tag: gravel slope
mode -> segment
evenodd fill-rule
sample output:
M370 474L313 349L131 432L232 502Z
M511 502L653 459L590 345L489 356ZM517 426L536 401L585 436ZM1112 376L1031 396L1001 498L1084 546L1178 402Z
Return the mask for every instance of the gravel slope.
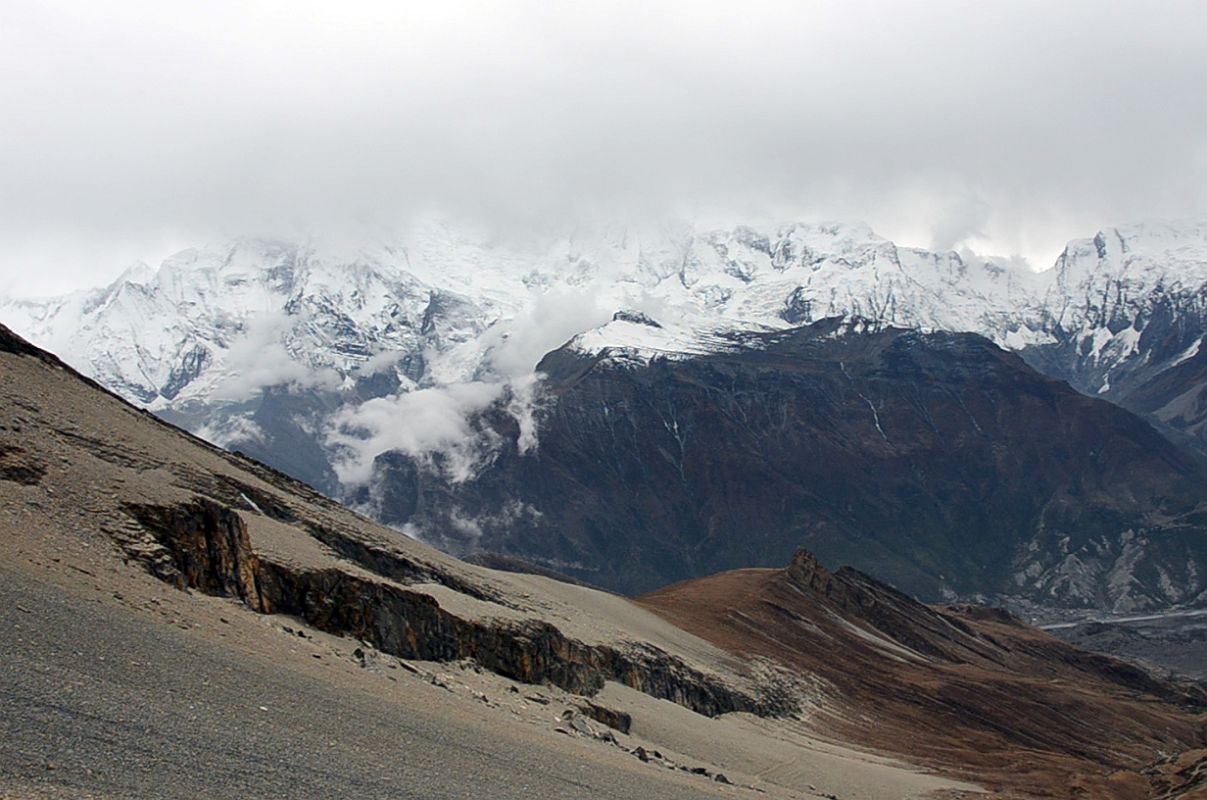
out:
M201 629L149 624L135 611L68 591L5 564L0 565L0 648L5 666L0 671L0 796L63 796L197 798L242 796L439 798L494 797L686 798L715 795L712 786L685 786L646 768L643 775L589 756L574 742L542 737L521 728L500 731L439 699L435 687L403 686L390 700L352 680L323 680L216 643Z

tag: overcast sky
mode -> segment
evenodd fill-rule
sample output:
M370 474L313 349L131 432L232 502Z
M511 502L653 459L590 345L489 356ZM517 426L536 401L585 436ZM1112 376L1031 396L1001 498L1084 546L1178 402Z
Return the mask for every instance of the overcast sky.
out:
M786 220L860 219L899 243L1023 255L1039 266L1048 266L1067 240L1122 221L1207 216L1207 7L1201 2L753 2L606 3L548 2L161 2L0 0L0 294L42 293L106 282L134 258L157 262L171 251L229 234L390 224L429 209L519 228L594 219L680 217L705 225Z

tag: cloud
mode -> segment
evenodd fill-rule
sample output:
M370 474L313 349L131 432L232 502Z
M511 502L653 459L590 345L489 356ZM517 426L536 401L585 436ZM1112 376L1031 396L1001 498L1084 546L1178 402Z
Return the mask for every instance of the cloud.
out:
M489 530L506 529L521 521L535 521L541 519L542 513L535 507L512 498L503 502L496 513L473 516L466 513L462 509L454 508L448 515L447 519L454 531L462 537L474 540L479 539Z
M133 257L155 262L174 247L200 244L218 235L366 222L392 224L424 209L486 219L506 229L601 217L687 216L706 224L798 219L861 219L903 244L951 246L955 234L939 221L967 197L989 209L974 227L993 252L1022 253L1049 264L1067 240L1128 219L1207 214L1207 103L1207 34L1198 2L1135 3L931 0L923 3L723 2L441 3L216 2L190 5L70 0L9 0L0 11L0 101L7 123L0 127L0 263L26 293L106 279Z
M534 373L530 375L515 379L509 385L509 401L507 407L508 412L516 419L519 430L517 441L517 450L522 456L533 451L539 446L537 407L541 397L540 375Z
M443 387L427 388L370 400L360 405L346 408L336 415L333 429L328 436L328 443L344 449L345 457L336 466L337 476L346 485L362 485L372 477L374 457L384 452L399 451L430 465L434 454L442 454L440 465L453 480L467 480L491 443L486 435L472 425L473 418L501 397L505 387L502 383L470 382Z
M952 204L937 217L931 239L931 246L938 251L951 251L972 239L984 237L986 229L991 217L991 208L983 199L974 196L954 197Z
M229 447L233 445L252 443L262 444L266 442L264 431L251 420L241 417L231 417L225 419L215 420L196 431L196 435L220 447Z
M401 361L406 354L406 351L385 349L372 354L357 370L357 375L364 377L369 377L389 371Z
M541 398L540 376L534 372L540 358L585 329L605 323L613 313L596 285L585 287L555 287L543 292L534 292L525 308L512 319L500 321L473 345L485 350L484 379L408 391L346 407L337 416L327 442L343 449L346 455L335 468L341 481L348 485L364 484L372 477L373 461L380 453L396 450L420 460L429 467L437 466L455 481L467 480L496 444L493 433L475 424L478 416L497 401L504 401L504 409L515 418L519 427L517 446L521 454L533 451L539 444L537 408ZM398 360L385 352L371 358L363 370L381 370Z
M283 337L288 327L298 322L298 318L291 318L283 311L272 313L262 313L251 317L244 335L233 343L223 356L223 370L227 375L215 388L213 396L218 401L241 401L251 398L267 388L278 386L289 386L296 389L322 388L327 389L338 388L341 380L339 374L331 368L316 368L298 361L286 349Z
M524 308L513 318L501 323L485 334L484 341L490 349L488 364L491 371L505 379L521 378L532 373L541 357L584 330L599 326L608 321L616 309L608 304L605 285L597 282L584 286L555 286L544 291L533 292Z
M515 317L500 321L471 346L486 354L478 380L412 390L346 407L337 416L327 442L343 449L346 455L336 467L340 480L349 486L363 484L371 478L375 457L395 449L443 471L453 480L466 480L497 444L494 433L477 425L476 418L492 404L503 400L503 408L516 419L519 429L517 447L522 455L538 447L537 410L541 397L540 379L534 370L540 358L585 329L605 323L613 312L597 284L576 287L558 286L532 293L527 304ZM362 374L372 374L397 362L397 355L385 351L372 357L362 368ZM442 356L432 351L427 358L436 363Z

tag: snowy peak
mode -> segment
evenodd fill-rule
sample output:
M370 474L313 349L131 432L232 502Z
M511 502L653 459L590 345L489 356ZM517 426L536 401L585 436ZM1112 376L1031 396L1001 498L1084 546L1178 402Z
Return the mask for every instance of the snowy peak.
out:
M1054 291L1073 299L1084 297L1091 308L1099 292L1107 302L1113 294L1119 299L1156 291L1171 293L1202 290L1207 283L1207 222L1185 222L1177 224L1151 224L1122 226L1101 231L1091 238L1071 241L1062 253L1052 271Z
M139 261L125 269L119 276L114 283L117 284L129 284L146 286L154 282L157 276L157 271L144 262Z
M644 365L658 359L684 359L754 346L754 340L748 335L751 331L737 331L721 326L705 327L701 325L689 326L680 322L665 325L641 312L622 310L616 312L611 321L574 337L565 347L581 354L596 356L617 364Z
M389 263L366 258L339 262L303 245L245 238L220 247L182 251L166 260L156 272L143 266L129 270L107 288L48 301L10 301L2 308L15 324L40 341L55 343L70 361L132 400L155 406L183 397L206 400L231 373L247 370L238 357L263 358L254 348L284 349L284 356L306 370L334 369L345 375L379 350L395 347L414 349L425 320L430 334L439 327L430 310L435 292ZM458 301L442 294L442 307L457 308ZM447 326L441 333L455 335Z
M665 325L641 312L622 310L615 312L611 321L574 337L565 345L565 349L619 366L645 366L656 360L684 360L707 355L765 349L786 337L807 332L813 339L831 339L879 331L886 327L880 322L853 315L840 316L818 320L807 329L754 326L741 329L715 325L673 323Z
M1052 338L1031 356L1037 366L1070 381L1076 388L1123 402L1156 376L1195 355L1207 324L1207 221L1137 224L1104 229L1092 237L1071 241L1052 269L1040 276L1046 282L1037 307L1043 315L1042 325Z

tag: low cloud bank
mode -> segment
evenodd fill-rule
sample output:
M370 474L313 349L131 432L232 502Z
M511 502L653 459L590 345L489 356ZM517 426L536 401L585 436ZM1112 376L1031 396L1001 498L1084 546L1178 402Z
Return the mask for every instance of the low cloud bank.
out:
M233 343L225 355L226 376L215 389L214 398L224 401L240 401L252 398L267 388L284 385L299 389L335 389L340 385L341 376L331 368L316 368L296 360L289 352L285 344L285 336L290 326L300 322L292 319L283 311L259 314L251 318L244 335Z
M468 480L499 443L496 435L476 424L476 418L498 401L519 425L518 447L521 453L532 452L539 444L537 408L540 398L540 377L534 369L541 358L579 333L608 321L612 312L597 285L583 286L560 286L533 293L527 306L512 319L497 323L476 341L481 360L477 380L401 392L345 408L337 415L327 441L345 453L335 468L340 481L349 486L362 485L372 479L374 458L388 451L403 452L430 469L438 465L454 481ZM376 355L361 372L367 375L388 367L391 355L384 353Z
M503 395L505 383L470 382L445 387L427 388L370 400L357 406L348 407L337 414L328 442L344 450L347 456L336 465L337 477L346 485L363 485L372 477L374 460L379 454L397 450L430 466L434 454L443 454L442 463L452 480L463 481L471 476L485 449L484 433L474 428L472 420Z

